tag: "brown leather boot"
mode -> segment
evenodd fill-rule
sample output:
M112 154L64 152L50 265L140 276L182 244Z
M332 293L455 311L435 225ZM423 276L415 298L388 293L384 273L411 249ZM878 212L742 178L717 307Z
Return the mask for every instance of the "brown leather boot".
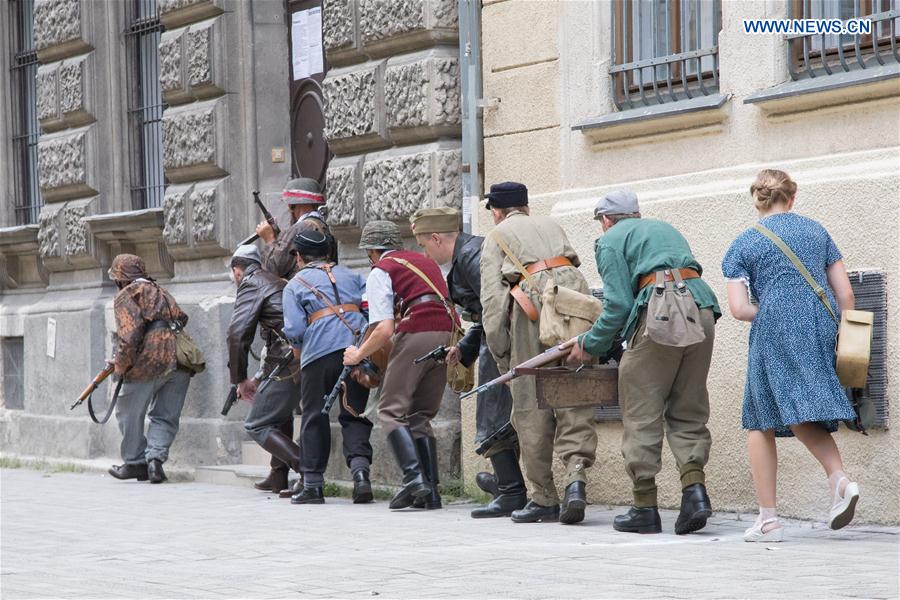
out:
M293 440L282 432L278 430L273 429L269 433L261 445L265 450L284 463L296 472L300 473L300 448Z
M279 460L280 466L271 468L269 474L264 480L254 483L254 488L267 493L279 493L288 487L288 467ZM273 462L278 459L273 458Z

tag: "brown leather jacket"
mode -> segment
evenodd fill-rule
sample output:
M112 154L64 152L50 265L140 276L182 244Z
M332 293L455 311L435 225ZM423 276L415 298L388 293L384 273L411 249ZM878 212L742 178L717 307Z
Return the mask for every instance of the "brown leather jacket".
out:
M187 323L188 318L170 294L155 283L145 279L137 279L117 293L114 299L114 312L117 328L118 345L115 360L115 373L120 376L126 372L125 381L136 381L154 379L177 367L174 334L162 321L177 320L183 325Z
M255 336L259 324L262 338L266 343L266 357L264 369L266 373L270 372L291 347L282 338L283 321L282 290L288 282L254 264L246 269L237 290L232 317L228 331L229 366L231 383L236 384L248 378L248 352ZM291 372L297 370L292 366Z
M314 229L325 234L329 234L329 227L320 213L315 211L302 216L288 228L283 229L281 233L272 244L266 245L262 252L262 267L280 277L290 280L299 270L293 254L293 240L298 233ZM337 248L334 244L329 253L329 260L337 263Z

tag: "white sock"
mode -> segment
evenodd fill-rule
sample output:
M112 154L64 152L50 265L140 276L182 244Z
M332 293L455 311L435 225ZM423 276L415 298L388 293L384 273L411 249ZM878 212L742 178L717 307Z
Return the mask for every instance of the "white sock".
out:
M828 476L830 490L835 499L842 498L849 480L843 471L836 471Z
M776 508L759 507L759 514L755 523L756 528L761 526L761 531L764 533L780 527L782 526L777 522L777 511ZM763 525L761 524L771 519L775 519L776 521Z

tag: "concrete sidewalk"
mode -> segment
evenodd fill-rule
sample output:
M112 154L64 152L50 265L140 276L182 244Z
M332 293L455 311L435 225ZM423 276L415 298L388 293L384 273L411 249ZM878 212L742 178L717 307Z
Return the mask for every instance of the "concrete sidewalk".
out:
M433 598L898 598L898 528L858 526L834 532L819 524L789 522L784 544L747 544L740 539L748 518L732 514L717 515L703 532L684 537L671 534L675 513L665 512L663 535L641 536L613 532L610 522L621 509L591 506L584 525L514 524L505 519L480 521L469 518L470 505L456 505L437 511L389 512L385 502L357 506L344 499L328 499L326 505L302 507L250 489L195 483L155 485L118 481L96 474L49 474L21 469L0 471L0 597L5 598Z

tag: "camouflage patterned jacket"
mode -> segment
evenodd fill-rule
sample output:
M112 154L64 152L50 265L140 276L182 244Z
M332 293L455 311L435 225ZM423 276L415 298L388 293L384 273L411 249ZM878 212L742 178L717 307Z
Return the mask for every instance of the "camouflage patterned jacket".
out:
M171 295L155 283L144 279L138 279L118 292L114 299L114 311L117 328L118 344L115 360L115 372L119 377L127 371L126 381L138 381L156 378L177 367L174 335L168 327L158 326L148 327L153 321L177 320L183 325L187 323L188 318Z

